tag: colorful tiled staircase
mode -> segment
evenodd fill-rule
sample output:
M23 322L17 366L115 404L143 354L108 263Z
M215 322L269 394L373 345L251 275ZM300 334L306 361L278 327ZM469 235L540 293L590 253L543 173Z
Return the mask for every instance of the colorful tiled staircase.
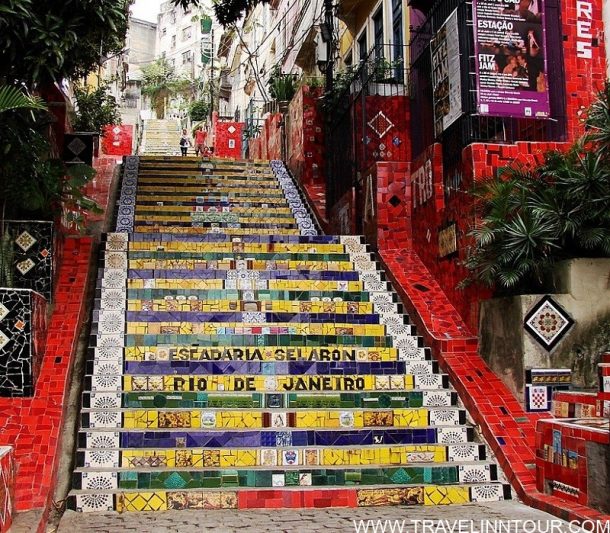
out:
M144 153L150 155L159 155L163 156L180 155L180 148L179 144L180 134L180 125L177 120L169 119L161 120L157 119L144 120L144 125L140 153Z
M295 186L280 161L269 164L196 160L192 158L131 157L126 160L116 232L106 236L100 267L75 473L68 506L81 511L280 507L364 506L395 504L447 504L510 498L510 490L482 443L474 442L474 431L451 386L401 310L399 302L360 236L319 236Z

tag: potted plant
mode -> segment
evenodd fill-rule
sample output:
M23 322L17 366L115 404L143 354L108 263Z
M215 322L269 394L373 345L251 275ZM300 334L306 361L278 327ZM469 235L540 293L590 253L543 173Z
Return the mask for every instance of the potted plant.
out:
M117 125L121 123L121 118L119 110L119 106L114 96L109 93L108 84L101 84L98 88L92 89L87 86L85 87L74 85L75 108L72 114L72 125L76 134L81 133L87 138L92 135L94 146L94 156L99 156L99 138L103 133L103 128L108 125Z
M283 113L287 112L289 103L296 93L296 76L292 74L283 74L279 66L276 65L270 75L268 82L269 94L274 100L278 102L279 111Z

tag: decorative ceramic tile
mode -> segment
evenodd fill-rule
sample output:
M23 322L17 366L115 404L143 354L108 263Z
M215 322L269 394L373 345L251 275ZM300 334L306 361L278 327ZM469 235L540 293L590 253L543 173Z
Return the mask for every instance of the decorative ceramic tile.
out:
M540 300L529 312L524 319L524 327L538 342L542 346L547 350L552 350L561 340L571 328L574 323L574 321L562 307L549 296L547 295Z
M96 493L92 493L90 494L79 494L75 496L75 510L81 512L97 512L114 511L114 502L112 494Z
M491 470L489 465L459 465L458 469L460 482L465 483L485 483L491 481Z
M46 301L39 295L29 290L19 289L0 289L0 305L2 310L3 318L0 322L0 396L10 397L29 396L33 394L44 348L44 340L46 336Z
M58 243L52 222L38 221L6 221L8 231L15 237L14 256L15 267L14 278L14 286L18 288L32 289L41 294L48 300L52 298L56 265L56 250Z
M531 412L542 411L548 411L551 409L552 401L552 397L551 388L547 386L526 385L526 410Z
M496 501L500 501L504 500L504 494L505 486L498 484L484 484L471 487L470 489L471 493L471 501L475 502Z
M134 228L134 222L136 193L138 176L139 162L139 157L135 156L127 156L124 160L123 180L121 188L116 226L116 232L126 232L131 233Z
M14 507L14 497L16 469L14 447L0 447L0 531L8 531L13 517Z
M28 231L24 231L15 239L15 243L26 253L36 242L36 240Z

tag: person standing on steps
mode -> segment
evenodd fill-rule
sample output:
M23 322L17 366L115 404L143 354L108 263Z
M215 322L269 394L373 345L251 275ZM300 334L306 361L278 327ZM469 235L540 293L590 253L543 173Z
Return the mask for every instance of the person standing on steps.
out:
M203 126L199 126L195 133L195 150L196 156L200 155L205 156L206 150L205 144L207 136L207 132L205 131Z
M182 156L187 156L189 146L193 146L192 145L191 139L187 132L186 128L182 130L182 134L179 142Z

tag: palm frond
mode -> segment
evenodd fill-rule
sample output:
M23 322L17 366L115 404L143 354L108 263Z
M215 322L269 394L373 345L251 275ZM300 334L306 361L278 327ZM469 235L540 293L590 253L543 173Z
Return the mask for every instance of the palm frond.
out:
M46 110L47 108L43 100L39 97L26 94L16 86L8 85L0 86L0 113L18 109L39 110Z

